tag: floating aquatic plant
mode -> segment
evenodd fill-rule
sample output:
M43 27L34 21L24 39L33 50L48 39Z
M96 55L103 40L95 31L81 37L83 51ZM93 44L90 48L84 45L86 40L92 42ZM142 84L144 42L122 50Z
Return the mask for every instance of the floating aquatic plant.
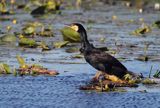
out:
M53 0L46 0L46 2L45 2L38 7L36 9L32 10L31 15L35 16L36 15L41 15L49 13L56 13L56 11L60 9L61 1Z
M55 48L60 48L65 46L70 42L68 41L62 41L58 42L54 42L53 44Z
M11 34L6 34L1 37L0 38L0 42L4 42L7 43L10 42L8 43L12 42L16 42L16 40L17 40L15 35Z
M79 33L75 31L69 27L63 27L65 28L61 29L61 31L64 41L75 42L80 42L80 37Z
M142 27L141 27L137 29L132 32L131 33L131 34L136 35L141 35L145 34L149 32L151 32L151 27L145 24L143 24Z
M42 36L49 37L54 36L54 34L51 27L50 26L46 27L45 26L43 23L37 22L28 22L30 23L26 23L22 29L22 34L25 36Z
M143 84L158 84L153 80L149 80L151 79L147 78L143 80L142 83Z
M153 76L155 78L160 78L160 70L157 70Z
M0 74L11 74L11 70L8 64L2 63L0 63Z
M155 21L152 26L155 27L160 28L160 21L158 20L159 21Z
M55 70L48 70L48 69L43 67L43 66L36 64L26 64L24 59L22 57L18 56L17 55L17 59L20 65L21 66L17 69L18 73L15 72L14 74L17 75L17 74L22 76L23 75L43 75L41 74L46 75L55 75L60 74Z
M24 38L20 38L19 41L19 46L28 47L37 47L37 44L35 40L34 39Z

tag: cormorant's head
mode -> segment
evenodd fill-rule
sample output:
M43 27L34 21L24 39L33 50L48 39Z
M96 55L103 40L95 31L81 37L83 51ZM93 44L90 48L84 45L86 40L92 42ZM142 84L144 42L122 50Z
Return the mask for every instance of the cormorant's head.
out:
M79 23L73 23L68 26L69 27L80 34L81 42L82 44L81 45L82 47L81 52L83 52L83 50L86 46L90 46L90 44L87 38L87 34L85 28Z
M81 34L85 32L86 34L86 31L84 27L79 23L73 23L68 26L73 29L75 31Z

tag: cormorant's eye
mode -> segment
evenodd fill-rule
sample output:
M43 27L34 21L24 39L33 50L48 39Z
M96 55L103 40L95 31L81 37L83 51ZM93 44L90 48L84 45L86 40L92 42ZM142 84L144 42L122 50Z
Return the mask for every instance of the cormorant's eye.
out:
M78 31L79 27L76 25L72 25L70 26L73 30Z

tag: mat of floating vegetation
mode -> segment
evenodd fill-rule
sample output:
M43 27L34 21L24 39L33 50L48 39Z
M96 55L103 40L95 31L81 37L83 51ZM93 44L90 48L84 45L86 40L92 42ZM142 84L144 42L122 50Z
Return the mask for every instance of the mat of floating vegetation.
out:
M48 69L43 67L43 66L37 64L33 64L29 65L31 64L26 64L24 59L22 57L18 56L17 55L17 59L20 65L18 69L15 69L17 70L13 73L16 77L16 75L22 75L20 76L25 75L53 75L51 76L56 75L60 74L55 70L48 70Z
M129 80L121 82L116 81L116 82L106 79L97 81L96 82L94 81L93 83L93 80L89 81L91 82L87 84L83 86L81 86L78 88L81 90L93 91L106 92L114 92L112 91L121 92L126 92L127 90L127 88L136 88L143 85L150 85L155 86L153 85L157 86L155 85L160 84L160 78L156 78L152 77L153 78L144 78L140 80L139 79L137 80Z
M19 76L26 75L58 75L59 73L55 70L49 70L46 68L41 67L43 66L30 65L32 66L23 67L19 67L21 68L17 69L16 73L13 74L16 75L21 75Z
M130 83L126 82L123 83L119 82L115 82L108 80L102 80L104 81L94 82L90 81L92 82L88 84L83 86L80 86L80 90L92 90L105 92L114 91L126 91L125 88L122 87L138 87L138 84L134 83Z

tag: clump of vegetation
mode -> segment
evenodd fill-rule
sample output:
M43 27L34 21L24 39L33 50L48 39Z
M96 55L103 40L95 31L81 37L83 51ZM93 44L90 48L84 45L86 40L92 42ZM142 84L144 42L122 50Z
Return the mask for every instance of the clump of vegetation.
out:
M142 27L141 27L137 29L132 32L131 33L131 34L136 35L143 35L147 33L151 32L151 27L145 24L143 24Z
M11 74L11 70L8 64L2 63L0 63L0 74Z
M58 9L59 10L60 9L61 1L57 0L46 0L45 2L38 7L36 9L32 10L31 15L41 15L51 13L56 13Z
M143 84L158 84L153 80L149 80L151 79L147 78L143 80L142 83Z
M160 28L160 21L156 21L153 23L153 27L155 27Z
M155 78L160 78L160 70L157 70L153 76Z
M43 23L37 22L30 22L25 25L24 26L22 29L22 34L25 36L42 36L49 37L54 36L54 32L53 34L52 28L49 27L45 27Z
M3 15L10 14L11 12L7 9L7 5L5 0L1 0L3 1L0 1L0 14Z
M48 69L43 67L43 66L35 64L29 65L31 64L26 64L24 59L22 57L18 56L17 55L17 59L19 63L19 65L20 65L18 69L17 68L18 73L13 73L16 75L22 75L20 76L25 75L58 75L59 73L55 70L48 70Z

